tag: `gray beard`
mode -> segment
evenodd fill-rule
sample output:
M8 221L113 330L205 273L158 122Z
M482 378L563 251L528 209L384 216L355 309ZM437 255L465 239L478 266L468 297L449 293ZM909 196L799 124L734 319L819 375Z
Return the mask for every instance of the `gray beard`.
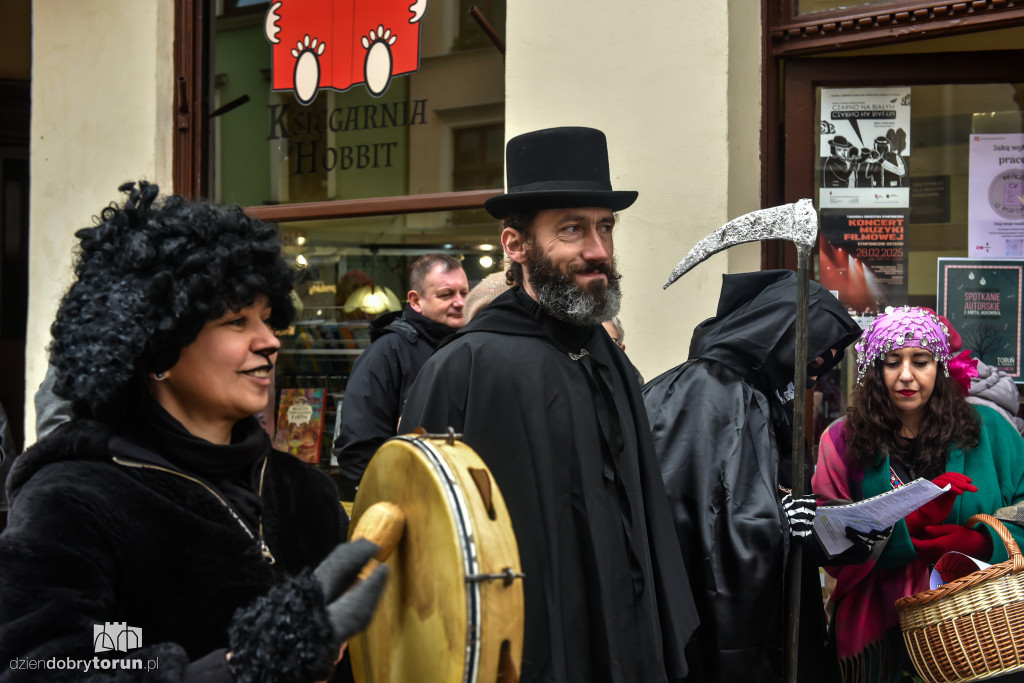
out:
M580 326L600 324L618 314L621 303L620 278L613 259L606 273L608 284L595 283L592 291L585 290L542 255L537 254L531 249L528 253L525 266L528 270L530 283L541 307L549 314L564 322Z

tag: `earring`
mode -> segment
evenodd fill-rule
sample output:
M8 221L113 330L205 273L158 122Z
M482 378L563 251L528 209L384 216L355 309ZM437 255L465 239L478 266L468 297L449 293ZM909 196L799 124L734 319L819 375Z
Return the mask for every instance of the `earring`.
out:
M167 378L164 372L156 372L158 373L154 373L153 378L157 381L162 381Z

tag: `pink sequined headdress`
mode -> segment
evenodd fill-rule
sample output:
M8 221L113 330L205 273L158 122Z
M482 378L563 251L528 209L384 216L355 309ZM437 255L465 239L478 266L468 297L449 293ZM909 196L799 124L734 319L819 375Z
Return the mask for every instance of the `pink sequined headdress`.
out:
M943 366L946 376L949 376L949 362L951 358L948 330L939 318L927 309L905 306L882 315L866 328L855 346L857 352L858 384L862 383L863 378L875 360L881 360L891 351L909 347L922 348L932 353L938 363Z

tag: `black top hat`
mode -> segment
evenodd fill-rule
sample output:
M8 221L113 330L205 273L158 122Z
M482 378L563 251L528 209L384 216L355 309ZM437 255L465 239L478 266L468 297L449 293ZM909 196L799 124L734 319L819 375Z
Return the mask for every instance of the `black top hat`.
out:
M538 210L542 209L597 206L617 211L631 206L639 194L635 191L613 191L611 187L606 139L604 133L596 129L580 127L559 127L530 132L512 138L506 145L507 193L490 198L485 203L486 210L494 217L500 219L519 209Z

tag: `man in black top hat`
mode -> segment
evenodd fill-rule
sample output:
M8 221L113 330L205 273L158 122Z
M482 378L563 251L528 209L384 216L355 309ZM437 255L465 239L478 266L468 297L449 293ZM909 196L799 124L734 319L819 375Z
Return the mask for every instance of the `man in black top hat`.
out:
M502 244L513 265L508 274L513 288L497 298L443 344L422 369L410 391L400 430L405 433L421 426L434 433L452 427L487 462L505 498L516 534L523 568L526 609L522 681L668 681L681 679L687 672L683 649L697 622L639 389L630 363L600 325L618 311L620 292L613 256L614 212L631 206L638 193L611 190L605 134L590 128L553 128L511 138L506 149L508 193L487 200L486 210L503 221Z

